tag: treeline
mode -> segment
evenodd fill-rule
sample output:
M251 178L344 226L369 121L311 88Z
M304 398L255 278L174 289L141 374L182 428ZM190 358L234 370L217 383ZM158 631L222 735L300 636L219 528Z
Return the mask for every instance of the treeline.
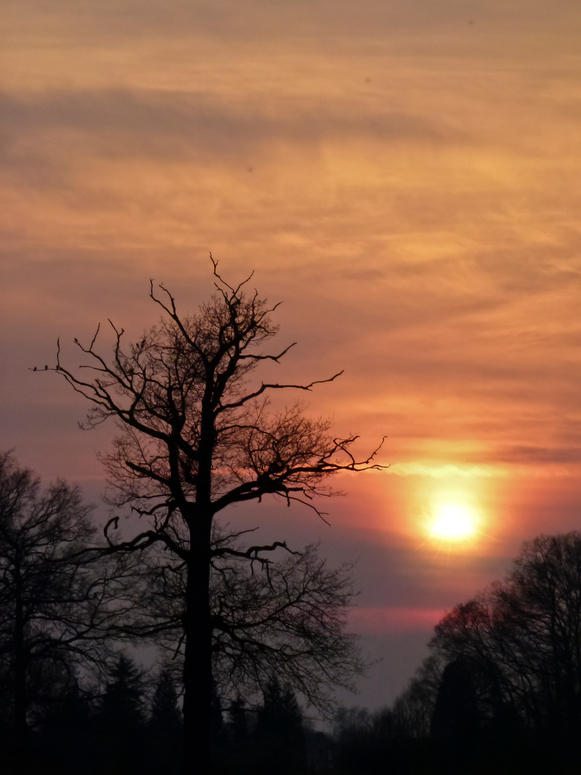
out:
M8 717L1 720L2 773L29 771L51 775L75 773L125 775L156 773L163 770L170 775L179 772L180 740L182 723L177 691L168 670L161 670L153 681L126 655L120 654L111 667L102 687L87 685L81 686L74 679L60 686L60 691L53 690L43 714L36 717L27 737L27 753L25 763L19 758Z
M455 608L436 627L430 646L431 653L393 707L371 714L358 708L343 712L337 717L335 763L340 773L380 773L431 775L454 773L466 775L537 773L577 773L581 771L581 590L581 533L540 537L524 545L507 578Z
M36 722L28 738L27 770L45 775L102 775L146 775L163 772L167 775L178 775L182 769L182 752L181 741L183 721L177 688L170 671L164 668L152 676L139 668L133 659L120 653L106 678L102 691L91 693L89 685L81 689L73 682L52 695L50 705ZM216 695L212 713L211 742L215 771L222 774L251 773L266 775L275 771L284 775L326 771L330 760L330 741L324 734L315 732L306 724L294 691L273 678L264 689L262 701L258 706L249 707L242 697L237 697L224 708ZM2 774L21 771L15 753L9 718L3 717L0 726L0 744L2 752Z
M100 534L79 489L60 479L44 489L32 470L21 467L12 453L0 454L0 775L56 774L125 775L183 771L183 678L184 580L179 563L168 562L156 546L138 550L110 545ZM313 545L300 552L284 551L278 560L241 566L238 555L246 558L237 535L215 531L213 542L216 554L212 577L213 613L217 633L213 643L214 698L208 711L213 768L218 773L268 772L295 773L318 771L329 763L328 740L305 724L294 689L311 686L311 700L326 697L313 669L314 657L326 660L330 677L346 672L353 646L342 633L342 613L349 600L350 580L344 568L329 569ZM158 667L145 673L130 656L145 646ZM347 658L333 674L333 659ZM288 676L296 675L294 688Z
M295 691L311 700L324 699L316 670L329 666L329 685L346 678L347 665L359 668L359 661L337 663L338 655L350 655L342 629L351 584L345 569L329 569L312 546L299 553L284 550L282 561L264 563L239 547L239 535L217 532L213 537L212 618L218 624L213 642L213 699L208 712L213 772L229 775L256 773L363 775L388 772L394 775L569 773L581 772L581 537L579 533L540 537L524 546L507 578L454 609L436 627L430 655L393 706L375 713L354 709L337 712L332 734L317 733L305 722ZM156 546L141 548L101 541L78 489L60 480L43 490L37 477L8 454L0 455L0 774L82 773L86 775L179 772L183 761L183 686L184 580L179 563L166 561ZM142 645L156 646L160 668L148 676L126 654ZM158 551L150 563L147 551Z

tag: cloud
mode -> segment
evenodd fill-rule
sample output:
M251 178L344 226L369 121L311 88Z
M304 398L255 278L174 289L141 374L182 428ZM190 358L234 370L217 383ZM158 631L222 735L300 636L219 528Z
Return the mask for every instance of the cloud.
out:
M241 5L235 0L169 0L89 0L80 6L72 6L64 0L54 0L49 9L39 0L30 0L26 5L27 24L45 35L66 30L96 42L169 37L175 39L194 34L202 38L214 37L222 40L266 44L274 39L296 36L301 41L321 37L365 40L422 33L433 37L444 32L453 32L469 39L481 27L496 32L508 29L524 32L537 29L541 25L549 32L557 31L563 34L579 17L578 5L566 0L551 3L551 13L547 13L546 0L506 0L502 3L492 3L488 0L441 0L436 4L428 0L417 0L411 5L390 0L363 0L355 5L349 0L251 0ZM7 0L5 13L10 31L18 30L23 11L19 0Z
M66 159L61 141L68 139L68 152L83 143L84 151L109 158L130 159L136 156L163 162L192 159L204 164L261 157L264 149L283 142L307 146L340 141L356 137L363 141L456 143L464 140L462 133L447 125L445 120L373 108L360 114L355 104L330 98L318 100L316 107L308 97L272 107L260 99L231 102L203 92L100 90L66 92L62 90L28 94L4 93L0 97L6 153L4 161L17 167L31 153L30 164L38 164L44 147L47 155L57 152L59 165Z
M565 464L581 464L581 433L573 426L568 435L570 440L578 442L576 447L547 447L527 445L512 445L508 444L502 448L491 451L485 456L471 455L471 459L476 461L479 456L481 460L487 459L497 464L509 463L514 464L540 464L538 467L541 472L545 471L547 475L554 475L560 471L561 475L571 475L571 468ZM548 463L559 467L557 472L546 467Z
M508 476L509 472L504 470L494 464L499 462L496 456L490 455L490 466L465 464L461 465L456 465L448 463L439 465L422 462L395 462L390 469L391 473L396 476L419 476L423 477L427 476L437 478L461 477L470 479L477 478L487 478Z

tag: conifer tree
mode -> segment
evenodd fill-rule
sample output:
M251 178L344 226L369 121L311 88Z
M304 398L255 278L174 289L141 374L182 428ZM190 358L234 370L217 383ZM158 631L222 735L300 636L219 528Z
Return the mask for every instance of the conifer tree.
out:
M143 769L145 720L144 709L144 676L133 660L122 653L112 668L101 703L97 719L97 726L104 769L111 775L137 775Z
M149 746L151 757L149 767L152 773L156 773L162 770L168 775L173 775L178 772L181 760L181 736L183 720L178 704L178 696L171 673L168 669L164 668L159 673L152 701L150 717L147 727Z
M273 677L264 689L262 706L259 711L256 729L256 745L259 763L259 772L264 773L276 771L285 775L294 775L304 771L305 763L305 744L302 713L296 696L290 685L282 686L277 678Z

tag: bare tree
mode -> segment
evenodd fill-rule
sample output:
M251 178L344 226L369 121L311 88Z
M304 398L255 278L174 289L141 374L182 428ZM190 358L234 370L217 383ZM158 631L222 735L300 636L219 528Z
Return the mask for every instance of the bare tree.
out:
M530 542L525 543L506 580L493 586L469 602L458 606L437 625L431 648L449 661L462 657L468 657L474 667L483 709L490 716L509 711L530 729L559 735L566 741L576 737L581 720L581 534L573 532L554 536L541 536Z
M254 370L266 361L278 363L290 347L276 353L263 353L259 347L278 332L267 303L245 289L248 281L234 288L221 278L213 261L216 295L193 316L180 316L171 293L160 285L161 297L151 284L150 298L163 310L161 324L147 331L139 342L124 347L123 330L113 326L115 341L110 361L96 350L97 334L88 345L76 344L90 362L84 365L86 377L65 368L58 354L55 371L94 405L87 420L89 428L114 417L120 430L111 453L102 457L111 481L117 490L116 505L127 505L150 522L147 528L118 547L130 551L159 543L182 562L185 575L184 650L184 772L209 772L209 721L212 698L212 653L216 624L211 605L211 568L215 556L243 558L255 563L280 545L252 547L244 552L227 546L212 548L212 527L215 516L233 504L256 501L270 495L309 506L322 516L313 498L333 494L326 483L329 476L340 471L359 471L378 467L373 455L359 462L350 451L357 437L332 438L329 421L308 418L297 403L278 413L269 406L269 394L290 389L308 391L319 382L301 385L249 381Z
M322 713L328 712L332 705L330 686L352 688L354 678L364 672L365 664L360 655L357 641L344 635L345 620L352 598L351 566L346 564L332 569L319 555L317 545L306 546L303 551L291 551L283 545L276 547L243 547L239 535L215 530L211 550L210 602L213 631L213 677L223 699L230 700L241 692L247 699L261 693L275 674L283 683L290 685ZM143 632L154 634L164 650L181 665L183 658L184 618L186 607L186 578L183 564L165 553L149 556L148 593L142 599L144 609ZM270 549L268 558L262 554Z
M114 569L105 555L90 549L96 531L89 518L91 507L83 503L79 489L62 481L55 482L43 491L38 478L28 469L19 467L11 452L0 455L0 682L5 713L10 720L18 767L23 770L30 726L42 718L43 709L76 682L79 669L103 665L107 654L106 644L118 614L123 615L125 606L122 588L123 574L116 559Z
M430 735L431 722L444 668L441 657L437 652L424 659L405 689L395 700L392 708L402 735L414 738L426 738Z

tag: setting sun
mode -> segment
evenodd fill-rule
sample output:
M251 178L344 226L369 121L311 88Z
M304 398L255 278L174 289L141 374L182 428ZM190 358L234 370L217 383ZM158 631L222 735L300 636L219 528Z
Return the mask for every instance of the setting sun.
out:
M431 527L431 533L433 536L451 541L460 541L471 537L475 534L474 517L470 510L465 506L459 504L447 503L439 506L436 510L434 520Z

